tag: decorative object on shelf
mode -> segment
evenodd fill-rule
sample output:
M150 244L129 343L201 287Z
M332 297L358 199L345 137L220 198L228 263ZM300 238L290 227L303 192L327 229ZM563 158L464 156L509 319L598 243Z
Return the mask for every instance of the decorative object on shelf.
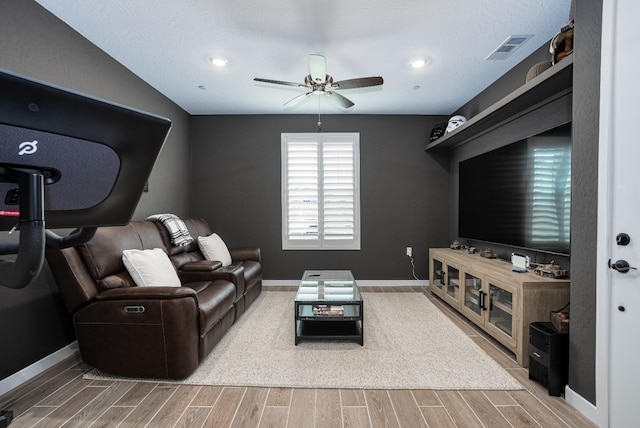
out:
M455 240L451 243L450 248L453 249L457 250L461 249L461 243L457 240Z
M529 109L536 105L541 106L556 102L559 97L571 97L567 92L572 88L574 55L570 55L562 61L551 68L537 79L532 80L529 84L520 85L517 89L483 110L477 113L460 129L455 132L449 133L435 141L426 144L425 151L452 150L469 143L476 143L480 141L476 137L504 124L505 118L515 118L530 111ZM571 120L571 107L569 102L557 112L566 118L567 122Z
M525 269L530 267L530 258L529 256L521 255L515 253L511 253L511 261L514 267Z
M431 132L429 139L430 143L445 135L448 124L447 122L440 122L435 125Z
M489 248L482 250L479 254L483 257L492 259L497 257L494 252L490 249Z
M567 270L561 269L559 265L555 265L552 260L552 262L548 264L537 264L534 268L534 274L545 277L557 279L568 278L569 276L569 271Z
M460 126L467 122L467 120L465 116L459 115L454 115L449 119L446 130L446 134L451 132Z
M570 303L568 303L563 307L555 311L550 311L550 320L554 327L559 331L563 333L568 333L569 331L570 314L569 309Z
M527 83L534 78L539 75L543 72L548 69L553 65L551 61L542 61L532 66L529 70L526 76L525 83Z
M467 248L467 253L471 254L475 254L477 252L476 247L475 247L472 246Z
M565 58L573 52L574 23L573 19L563 25L558 33L553 38L550 43L550 48L549 50L552 56L551 59L552 63L555 64Z

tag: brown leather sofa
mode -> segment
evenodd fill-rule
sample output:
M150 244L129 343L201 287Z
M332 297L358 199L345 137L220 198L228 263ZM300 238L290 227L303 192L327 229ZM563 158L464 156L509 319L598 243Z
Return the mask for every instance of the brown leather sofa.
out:
M61 293L66 309L72 314L81 356L85 363L111 374L132 377L182 379L192 373L245 310L260 295L262 288L261 256L259 248L228 249L232 256L232 264L223 268L221 262L205 260L198 247L197 237L211 235L211 230L205 219L183 219L195 241L185 247L172 247L168 233L162 224L149 221L134 221L124 226L100 227L91 241L76 247L46 251L47 260ZM178 273L182 287L150 286L138 287L122 263L122 252L126 249L148 249L161 248L168 254Z

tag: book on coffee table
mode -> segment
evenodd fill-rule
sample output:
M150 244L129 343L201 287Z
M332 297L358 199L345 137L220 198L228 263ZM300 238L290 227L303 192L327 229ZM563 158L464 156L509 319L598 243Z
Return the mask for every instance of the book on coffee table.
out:
M317 305L313 305L313 311L314 315L329 316L340 316L344 315L344 307L341 305L315 304Z

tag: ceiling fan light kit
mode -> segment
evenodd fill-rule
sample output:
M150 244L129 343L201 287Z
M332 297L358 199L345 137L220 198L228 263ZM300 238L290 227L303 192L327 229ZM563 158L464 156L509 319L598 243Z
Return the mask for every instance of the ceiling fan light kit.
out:
M343 108L347 109L352 107L355 104L350 100L337 92L337 90L378 86L383 84L383 78L379 76L358 78L335 82L332 76L326 73L326 60L324 56L315 54L309 55L309 73L304 79L304 83L298 83L260 78L254 78L254 81L279 85L304 88L307 92L303 93L284 103L285 106L291 105L300 101L313 94L326 96L329 100Z

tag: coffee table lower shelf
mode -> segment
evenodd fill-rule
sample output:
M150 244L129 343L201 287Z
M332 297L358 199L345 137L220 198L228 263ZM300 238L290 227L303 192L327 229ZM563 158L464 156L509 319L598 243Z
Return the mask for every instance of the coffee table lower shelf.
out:
M296 320L295 346L302 340L353 340L363 346L363 329L361 320L347 320L324 319L320 320Z

